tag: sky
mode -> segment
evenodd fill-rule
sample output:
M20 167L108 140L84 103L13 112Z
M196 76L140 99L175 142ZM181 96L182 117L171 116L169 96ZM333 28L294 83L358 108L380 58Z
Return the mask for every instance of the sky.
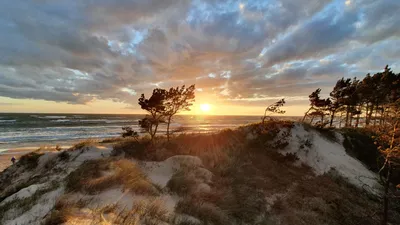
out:
M302 115L308 106L308 95L317 88L321 88L324 95L328 94L338 79L342 77L360 77L383 70L387 64L396 72L400 72L400 0L258 0L244 1L230 0L1 0L0 5L0 112L97 113L144 113L136 103L142 92L148 97L154 88L166 88L196 84L196 103L190 113L206 113L199 110L201 104L210 104L211 110L207 113L225 115L261 115L265 107L281 98L285 98L287 103L285 109L288 116Z

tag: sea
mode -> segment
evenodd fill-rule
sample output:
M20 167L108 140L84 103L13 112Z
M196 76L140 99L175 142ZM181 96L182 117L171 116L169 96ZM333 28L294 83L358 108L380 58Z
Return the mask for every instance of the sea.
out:
M104 115L106 114L41 114L35 113L31 114L9 113L0 114L0 152L9 150L10 149L58 145L63 146L69 146L82 140L87 139L103 139L121 136L123 126L130 126L143 135L143 132L138 125L138 121L144 117L144 115L122 114ZM227 128L234 128L238 126L261 121L261 116L222 116L200 115L176 115L171 125L171 130L178 132L203 133L212 132ZM162 124L157 132L161 134L166 132L166 126ZM290 119L297 119L294 117L287 117Z

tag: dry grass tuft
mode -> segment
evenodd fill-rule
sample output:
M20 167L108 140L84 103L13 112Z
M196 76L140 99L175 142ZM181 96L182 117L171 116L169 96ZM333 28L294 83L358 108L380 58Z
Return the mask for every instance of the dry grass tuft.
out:
M39 158L43 155L44 155L43 153L39 153L35 151L36 152L31 152L22 156L21 157L18 162L18 165L20 165L24 166L28 169L33 169L37 167L38 166Z
M126 190L132 191L137 194L146 195L158 195L158 190L146 177L137 165L129 160L123 159L115 161L112 159L102 159L89 161L83 164L76 170L67 177L67 190L72 191L77 191L86 192L90 194L95 194L110 188L118 186L122 186Z
M176 212L179 213L190 215L202 221L203 223L208 224L221 225L232 224L232 221L226 213L220 208L210 203L206 202L201 199L195 198L186 198L186 199L179 201L176 206Z
M43 225L58 225L66 223L69 219L74 217L80 209L84 208L90 201L90 199L83 200L83 199L76 201L69 200L69 195L65 195L59 199L58 200L55 205L51 214L46 217L43 222Z
M89 148L90 147L94 146L99 143L99 140L97 139L85 139L87 140L80 141L80 142L73 145L69 150L70 151L81 150L85 150Z
M194 177L189 175L187 171L180 171L176 173L172 176L172 177L168 182L166 186L169 190L181 196L185 196L192 193L192 192L196 191L195 189L199 184L199 183Z
M380 205L376 198L371 196L354 186L350 184L345 179L331 172L320 176L312 177L311 179L301 182L283 198L279 199L272 207L272 212L279 216L280 221L284 224L299 224L300 221L305 224L315 225L320 224L327 224L358 225L360 224L367 225L379 224L380 218Z

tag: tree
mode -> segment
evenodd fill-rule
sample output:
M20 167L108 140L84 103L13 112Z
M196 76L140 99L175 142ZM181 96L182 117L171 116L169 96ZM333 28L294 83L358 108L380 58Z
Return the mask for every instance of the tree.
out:
M271 115L275 113L280 114L284 114L286 111L280 109L280 107L283 107L286 102L285 103L285 99L282 99L268 106L265 110L262 122L264 124L266 117L270 117ZM269 112L271 113L268 115L266 115L268 111Z
M331 104L330 102L329 109L328 109L330 113L330 119L329 123L331 127L332 127L335 116L338 111L342 108L343 104L343 89L346 85L345 84L344 78L343 78L339 80L338 80L331 93L330 94Z
M316 116L320 116L321 120L320 121L320 126L326 126L324 117L325 119L326 112L329 108L329 106L331 102L329 98L325 99L321 99L320 96L321 89L319 88L313 92L309 95L310 107L306 113L305 114L302 120L304 122L307 117L311 115L311 120L310 122L311 124Z
M146 132L150 134L152 141L156 134L159 124L163 122L163 118L165 114L165 107L164 103L166 99L167 95L167 90L157 88L153 90L152 96L148 100L143 93L139 99L138 98L138 103L142 109L147 111L149 114L143 120L139 120L139 124Z
M376 131L377 135L376 138L376 142L381 153L384 158L383 164L379 172L380 179L384 186L383 205L383 215L382 224L387 225L388 219L389 201L392 196L389 193L390 189L391 177L393 173L393 170L398 170L400 166L400 132L399 128L400 124L400 98L397 101L387 106L389 112L388 115L387 122L377 127ZM393 184L398 186L400 184Z
M167 128L167 136L168 142L170 139L170 124L173 116L179 112L182 111L190 111L190 106L192 106L194 101L195 101L195 85L192 85L187 88L186 89L184 84L182 87L170 88L170 90L166 92L166 97L164 103L165 108L163 114L166 118Z
M134 131L132 127L126 126L124 127L122 127L123 132L122 135L123 138L128 137L134 137L135 139L138 138L138 132Z

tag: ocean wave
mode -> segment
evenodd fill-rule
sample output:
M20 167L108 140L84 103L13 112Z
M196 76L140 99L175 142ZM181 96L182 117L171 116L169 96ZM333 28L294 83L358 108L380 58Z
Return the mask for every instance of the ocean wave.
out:
M52 122L62 123L63 122L69 122L72 120L66 119L60 119L56 120L52 120Z
M33 118L46 119L64 119L68 117L66 116L45 116L35 115L31 115L29 116Z
M53 120L50 122L55 122L59 123L60 122L77 123L105 123L109 124L114 123L122 123L137 122L137 120L121 120L103 119L76 119L78 120L72 119L56 119L58 120Z
M0 123L14 123L17 121L15 120L0 120Z

